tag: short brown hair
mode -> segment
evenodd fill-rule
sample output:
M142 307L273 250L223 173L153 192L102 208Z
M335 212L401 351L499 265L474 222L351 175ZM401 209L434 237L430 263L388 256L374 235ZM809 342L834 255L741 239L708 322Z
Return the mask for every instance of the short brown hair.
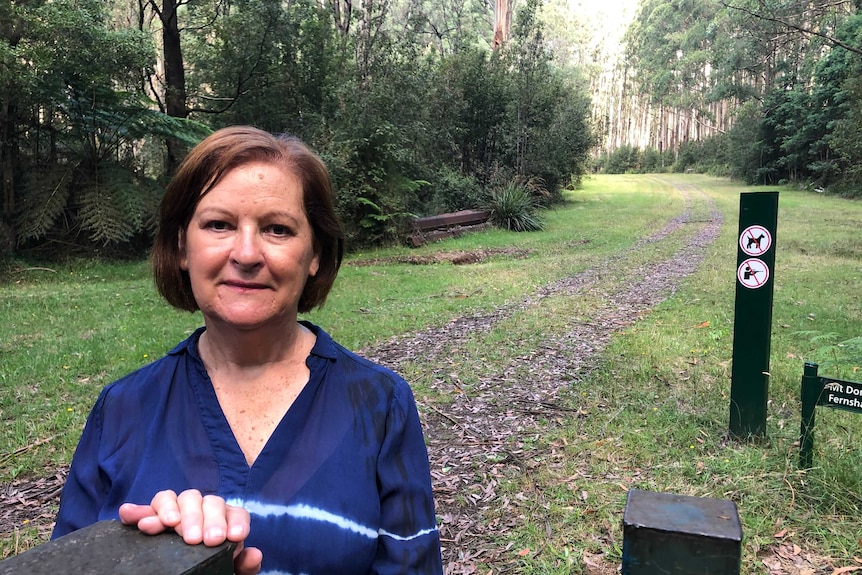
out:
M186 311L196 311L200 308L194 298L188 273L180 268L181 255L179 247L180 233L187 229L199 201L231 169L250 162L262 161L284 169L300 180L303 192L303 206L313 232L315 253L319 256L319 269L315 275L309 277L299 300L298 311L304 313L324 303L339 270L344 252L344 231L336 214L330 177L324 162L297 138L289 136L275 136L251 126L235 126L218 130L199 143L186 157L167 187L158 211L158 225L150 260L156 286L161 295L173 306Z

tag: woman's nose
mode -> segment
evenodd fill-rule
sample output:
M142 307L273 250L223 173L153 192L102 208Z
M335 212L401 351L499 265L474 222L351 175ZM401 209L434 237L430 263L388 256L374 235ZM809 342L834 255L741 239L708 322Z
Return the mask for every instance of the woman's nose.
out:
M246 267L258 264L262 261L262 257L260 241L260 237L256 230L248 228L240 228L236 236L232 257L235 262Z

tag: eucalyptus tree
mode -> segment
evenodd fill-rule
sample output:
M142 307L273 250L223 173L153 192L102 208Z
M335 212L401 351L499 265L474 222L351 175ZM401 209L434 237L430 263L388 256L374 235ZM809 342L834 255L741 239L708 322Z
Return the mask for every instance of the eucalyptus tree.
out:
M400 0L395 2L393 10L396 14L396 21L416 32L416 39L423 47L434 49L441 60L466 48L479 47L488 48L491 44L491 36L493 13L486 0L442 0L435 2L424 0Z
M677 149L681 143L691 138L699 138L702 131L711 132L716 128L712 122L714 115L708 95L714 81L711 71L715 31L714 23L717 7L713 0L647 0L641 3L639 12L627 34L628 60L636 71L636 80L639 90L658 110L659 121L651 129L651 140L655 147Z
M777 1L758 0L754 3L743 0L721 0L721 5L730 10L739 12L750 21L766 22L775 25L782 32L782 36L802 36L819 38L829 45L862 55L862 49L844 41L835 33L841 19L835 17L841 14L847 15L862 10L862 0L837 0L830 2L812 2L803 0Z
M833 48L819 64L816 73L816 83L812 90L813 107L821 114L821 125L826 128L820 138L811 145L818 152L808 166L821 185L836 184L842 193L858 196L862 194L859 189L862 184L862 104L862 60L858 51L862 46L862 13L858 12L848 18L836 32L835 36L841 43L839 48ZM857 50L846 50L842 46L853 46Z
M271 32L279 23L282 3L275 0L137 0L137 27L158 42L157 60L146 75L149 96L157 102L159 110L173 118L194 118L199 120L220 114L231 108L240 97L252 90L266 66L265 62L275 41ZM231 82L222 82L215 90L208 75L211 71L201 71L196 59L205 59L201 52L216 52L220 50L226 59L217 63L212 71L218 74L219 67L228 67L232 75ZM188 150L181 137L165 139L166 149L166 172L171 173ZM189 54L197 46L197 54ZM208 50L202 50L200 46L209 46ZM228 76L221 73L222 80Z
M813 180L820 186L844 180L853 163L845 161L841 151L852 153L854 146L846 137L848 125L858 127L852 120L859 106L858 92L854 92L854 81L859 71L850 64L859 59L860 42L848 26L860 16L853 14L858 8L849 1L814 3L797 1L773 1L734 0L724 1L726 22L737 22L735 29L758 30L761 41L748 43L746 52L738 49L735 64L757 73L749 75L748 89L760 102L760 117L753 123L759 128L756 134L759 149L752 150L749 159L736 157L745 167L737 167L749 181L764 182L783 180ZM750 127L737 123L733 132L750 132Z

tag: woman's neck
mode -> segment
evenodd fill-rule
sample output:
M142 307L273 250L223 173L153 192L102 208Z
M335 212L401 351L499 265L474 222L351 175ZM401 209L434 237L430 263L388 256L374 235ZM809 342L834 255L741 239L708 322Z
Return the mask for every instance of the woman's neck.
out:
M255 369L282 362L304 361L316 339L310 330L297 322L275 329L240 330L208 322L205 331L201 334L198 346L201 356L208 368L223 369Z

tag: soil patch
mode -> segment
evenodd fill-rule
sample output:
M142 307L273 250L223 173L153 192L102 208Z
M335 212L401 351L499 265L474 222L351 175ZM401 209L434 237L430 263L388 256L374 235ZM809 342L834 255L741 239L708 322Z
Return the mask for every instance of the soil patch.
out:
M496 256L505 256L518 259L527 257L533 250L514 248L495 248L491 249L480 249L464 251L444 251L421 255L410 255L385 258L373 258L349 261L346 265L359 266L394 264L429 265L446 263L455 265L476 264Z

